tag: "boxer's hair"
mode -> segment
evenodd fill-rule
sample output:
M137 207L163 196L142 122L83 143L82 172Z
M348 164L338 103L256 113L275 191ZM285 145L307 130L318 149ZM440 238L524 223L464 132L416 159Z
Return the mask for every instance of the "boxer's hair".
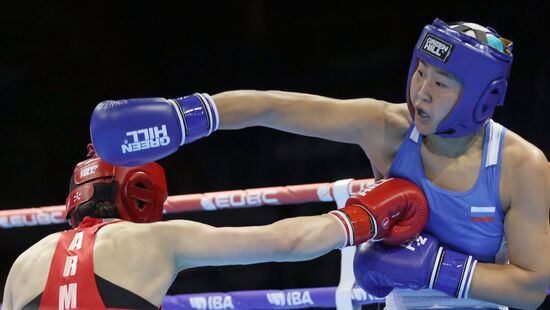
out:
M120 218L119 213L114 203L107 201L98 201L100 202L93 201L89 201L82 204L75 208L72 212L73 225L78 226L83 219L87 216L94 218Z

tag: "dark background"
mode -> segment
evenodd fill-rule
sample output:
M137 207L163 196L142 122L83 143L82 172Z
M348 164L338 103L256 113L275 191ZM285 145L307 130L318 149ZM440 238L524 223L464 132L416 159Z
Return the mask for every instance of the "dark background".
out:
M85 157L85 145L89 140L88 125L92 109L101 100L151 96L176 97L199 91L212 94L231 89L273 89L314 93L339 98L371 97L402 103L412 49L423 26L438 17L446 21L468 20L495 27L502 34L515 42L515 60L505 107L498 110L493 118L550 154L550 139L546 138L549 127L549 57L548 13L542 1L522 1L510 6L501 1L445 2L415 1L405 5L394 1L327 2L313 1L248 1L158 2L152 1L102 2L0 1L0 136L1 210L63 204L67 193L69 177L75 164ZM210 137L184 147L177 153L161 161L166 169L170 195L231 189L331 181L346 178L365 178L373 176L368 161L360 147L287 134L264 128L251 128L246 130L217 132ZM169 293L176 294L193 292L325 286L338 285L339 255L336 251L312 262L196 269L181 273ZM242 210L188 213L172 217L191 219L218 226L266 224L285 217L326 212L332 205L312 204L303 206L270 207ZM4 283L10 266L21 252L48 234L66 228L63 224L54 226L0 230L0 288Z

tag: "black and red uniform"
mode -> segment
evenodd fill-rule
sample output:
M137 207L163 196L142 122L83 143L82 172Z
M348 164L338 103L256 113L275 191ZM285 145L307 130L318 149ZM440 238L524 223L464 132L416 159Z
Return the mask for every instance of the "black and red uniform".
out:
M96 232L103 226L121 222L120 220L116 221L104 222L100 219L86 217L77 228L61 233L50 267L48 278L44 292L24 307L24 309L133 309L159 309L157 307L141 297L102 278L94 273L93 250Z

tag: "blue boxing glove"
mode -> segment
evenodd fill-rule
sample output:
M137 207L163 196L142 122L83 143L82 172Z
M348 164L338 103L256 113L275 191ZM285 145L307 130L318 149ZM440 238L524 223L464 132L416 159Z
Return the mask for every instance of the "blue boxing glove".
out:
M93 111L90 124L90 131L92 142L100 158L114 165L129 166L140 165L160 159L173 153L182 145L192 142L200 138L207 136L217 129L219 122L219 117L215 103L209 95L196 93L192 95L174 99L154 98L145 98L100 102Z
M393 288L406 288L417 290L426 288L439 290L455 298L466 298L477 261L470 256L439 246L439 241L433 236L423 233L411 242L395 247L379 243L366 243L360 246L354 257L354 271L357 282L362 288L370 294L379 297L384 297L390 293Z

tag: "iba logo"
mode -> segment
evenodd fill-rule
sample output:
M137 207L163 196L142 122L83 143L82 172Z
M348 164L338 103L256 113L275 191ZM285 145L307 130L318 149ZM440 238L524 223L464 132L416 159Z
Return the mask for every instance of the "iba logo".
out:
M309 292L309 291L291 291L287 292L280 292L268 293L266 297L267 297L269 303L276 306L299 306L308 304L309 305L314 305L314 303Z
M191 308L200 310L213 309L218 310L229 309L233 309L235 308L233 304L231 296L227 295L216 295L212 296L205 296L189 297L189 301Z

